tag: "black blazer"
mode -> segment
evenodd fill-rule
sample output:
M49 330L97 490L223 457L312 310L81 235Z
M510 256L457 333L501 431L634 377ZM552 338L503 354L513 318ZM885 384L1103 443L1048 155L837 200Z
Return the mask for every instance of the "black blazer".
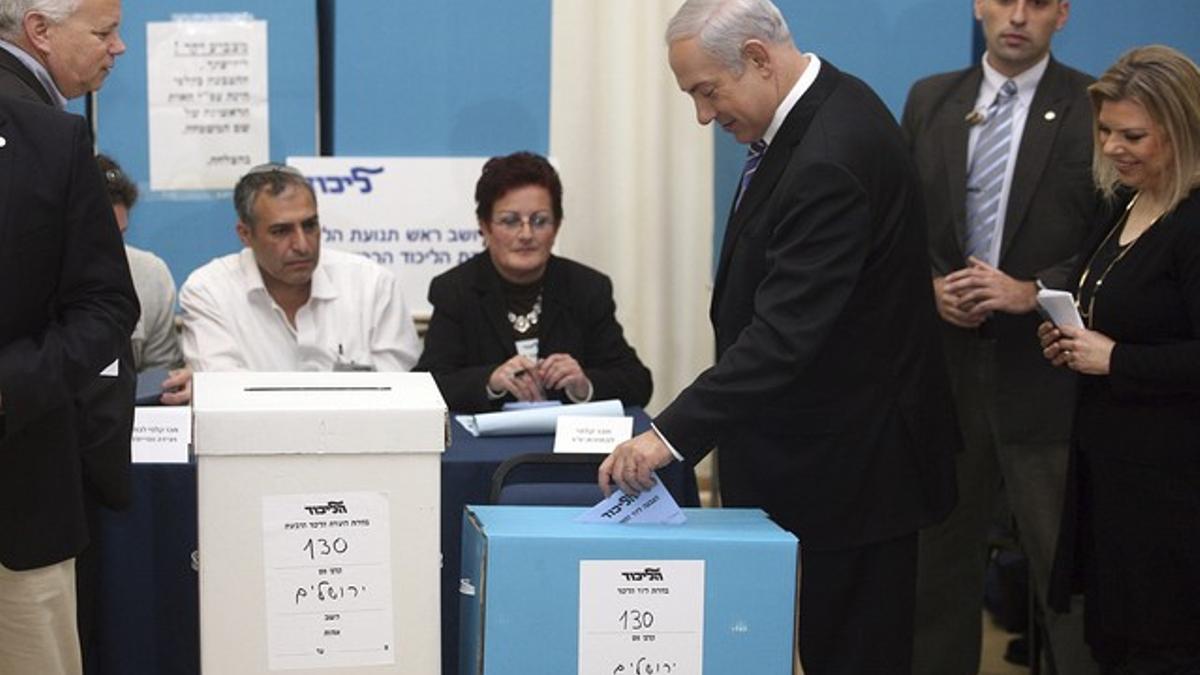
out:
M1086 236L1100 219L1101 201L1091 179L1092 113L1086 90L1093 78L1063 65L1051 58L1034 94L1018 150L1007 208L998 267L1018 280L1040 279L1047 287L1064 289ZM920 175L926 206L932 274L941 277L966 265L962 238L965 226L968 141L970 130L965 117L973 110L983 76L982 66L936 75L917 82L909 92L902 123ZM1069 435L1076 379L1068 372L1051 367L1042 356L1035 329L1041 320L1036 312L1014 315L996 312L983 330L996 339L998 433L1002 439L1017 442L1065 442ZM965 376L965 350L980 331L959 328L940 320L952 380Z
M80 442L85 465L85 485L89 498L111 508L123 508L129 501L129 479L130 442L133 420L133 403L136 387L136 371L131 346L127 339L120 347L118 377L98 379L80 390L76 402L81 427ZM0 48L0 95L7 95L52 107L54 99L26 66L6 50Z
M421 356L415 370L431 372L451 410L470 412L494 410L513 397L490 401L484 387L495 368L516 354L500 278L486 251L433 279L427 296L434 309ZM627 405L644 406L653 392L651 374L625 339L616 319L611 280L600 272L570 260L551 255L544 276L543 309L539 325L539 356L565 352L576 359L594 386L593 400L618 398ZM564 402L566 392L558 392Z
M91 427L81 419L77 394L86 387L115 387L114 379L96 377L128 340L139 313L123 247L102 180L93 158L90 135L83 120L37 104L0 97L0 199L0 393L4 412L0 432L0 562L15 570L49 565L76 555L86 543L81 442ZM126 467L128 462L128 437L125 433Z
M5 49L0 48L0 93L35 102L40 102L46 105L53 105L53 99L31 71L19 60Z
M723 504L760 506L811 549L838 549L906 535L947 515L955 500L952 454L961 446L936 329L919 187L898 128L886 107L866 85L824 61L815 82L793 107L763 158L738 208L730 217L721 251L711 308L719 359L656 418L655 425L689 461L696 461L715 444L719 444Z

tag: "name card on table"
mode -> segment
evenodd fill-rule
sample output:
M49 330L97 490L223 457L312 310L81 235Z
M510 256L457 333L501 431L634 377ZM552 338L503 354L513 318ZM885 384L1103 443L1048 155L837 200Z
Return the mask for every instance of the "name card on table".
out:
M135 411L133 429L131 440L131 458L133 463L189 463L188 449L192 439L191 414L191 406L136 406Z
M619 444L631 438L632 434L633 418L624 416L583 416L566 415L558 417L556 425L556 435L553 449L554 453L609 453Z

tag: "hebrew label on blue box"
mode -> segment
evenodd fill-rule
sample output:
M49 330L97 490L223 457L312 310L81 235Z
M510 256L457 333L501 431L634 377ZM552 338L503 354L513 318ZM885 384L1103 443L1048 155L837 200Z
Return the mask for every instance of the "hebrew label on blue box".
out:
M578 675L654 675L676 673L698 674L702 672L704 624L705 560L580 560Z

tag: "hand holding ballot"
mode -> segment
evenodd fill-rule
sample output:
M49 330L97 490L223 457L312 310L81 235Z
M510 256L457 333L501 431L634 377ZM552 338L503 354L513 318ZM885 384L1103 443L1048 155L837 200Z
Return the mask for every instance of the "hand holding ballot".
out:
M619 445L602 463L598 472L599 487L606 496L611 494L613 484L628 495L635 495L653 488L655 482L653 471L667 465L674 459L669 449L653 428Z
M603 524L681 524L686 522L686 517L671 494L656 476L653 477L655 485L649 490L635 495L618 492L609 495L603 500L575 518L575 522Z

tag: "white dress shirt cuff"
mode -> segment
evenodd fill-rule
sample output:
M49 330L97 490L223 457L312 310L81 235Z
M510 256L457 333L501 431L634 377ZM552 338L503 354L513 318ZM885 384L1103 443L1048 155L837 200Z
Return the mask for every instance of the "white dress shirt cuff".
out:
M684 462L684 458L673 446L655 425L652 422L651 428L658 437L664 444L677 461Z

